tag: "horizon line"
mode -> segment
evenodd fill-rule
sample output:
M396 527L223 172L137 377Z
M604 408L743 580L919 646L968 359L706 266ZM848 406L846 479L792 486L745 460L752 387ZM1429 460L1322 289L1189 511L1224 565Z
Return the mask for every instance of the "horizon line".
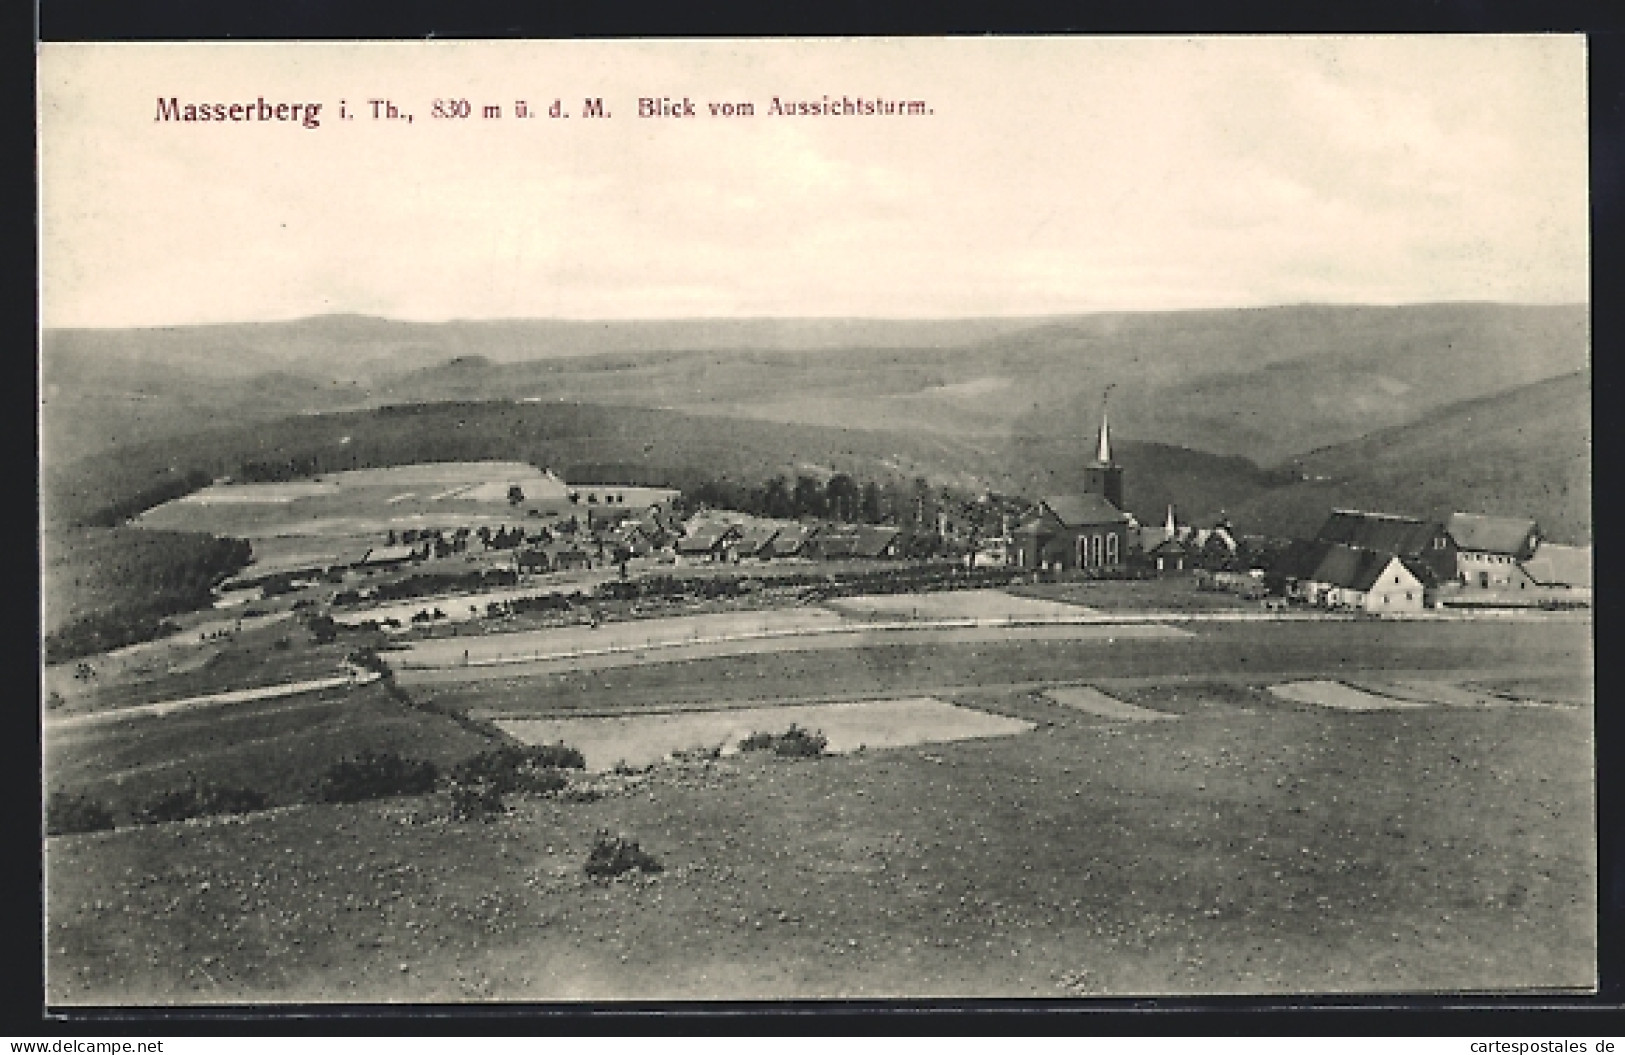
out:
M347 319L429 326L535 322L556 323L613 324L721 322L819 322L902 323L1022 321L1088 317L1190 314L1312 308L1356 308L1393 309L1455 306L1484 306L1542 308L1580 307L1590 310L1591 299L1554 301L1499 300L1478 298L1405 301L1359 301L1315 300L1197 307L1113 309L1109 308L1032 312L937 315L809 314L743 314L616 316L510 315L476 316L454 316L432 320L347 310L225 321L111 324L39 325L38 332L153 330L173 330L254 325L281 325L324 320Z

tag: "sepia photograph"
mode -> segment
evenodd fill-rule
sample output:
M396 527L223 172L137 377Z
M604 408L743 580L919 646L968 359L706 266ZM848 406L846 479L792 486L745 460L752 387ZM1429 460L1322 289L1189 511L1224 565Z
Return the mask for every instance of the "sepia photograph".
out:
M1580 34L128 43L38 45L40 682L45 1002L50 1009L762 1001L975 1001L1585 995L1598 992L1587 42Z

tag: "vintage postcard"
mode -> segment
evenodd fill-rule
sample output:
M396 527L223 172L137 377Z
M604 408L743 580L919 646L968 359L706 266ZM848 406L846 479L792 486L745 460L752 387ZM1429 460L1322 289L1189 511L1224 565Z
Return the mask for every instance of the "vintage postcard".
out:
M1589 993L1597 984L1586 55L1583 36L1547 35L114 44L39 47L46 1001L53 1007L390 1002L1177 997Z

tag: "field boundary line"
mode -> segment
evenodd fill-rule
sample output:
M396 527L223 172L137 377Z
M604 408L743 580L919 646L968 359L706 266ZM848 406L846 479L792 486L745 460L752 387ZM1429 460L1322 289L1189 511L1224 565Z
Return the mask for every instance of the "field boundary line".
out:
M299 695L337 687L366 685L379 679L383 676L373 670L225 692L131 706L87 714L45 718L47 729L64 730L95 726L133 718L166 716L177 712Z

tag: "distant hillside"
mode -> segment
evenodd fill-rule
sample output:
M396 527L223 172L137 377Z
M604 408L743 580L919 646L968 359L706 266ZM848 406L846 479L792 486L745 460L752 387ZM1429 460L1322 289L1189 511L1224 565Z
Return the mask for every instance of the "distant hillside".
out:
M1293 306L1262 309L968 320L709 320L585 322L534 320L424 324L345 316L251 325L115 331L48 331L43 338L46 446L69 460L118 444L222 423L402 402L540 400L679 410L706 416L984 440L1055 440L1093 429L1103 389L1113 384L1114 421L1122 438L1248 458L1263 465L1419 418L1435 408L1583 369L1589 356L1589 313L1584 306L1441 304L1394 307Z
M1326 479L1260 492L1234 510L1243 526L1276 524L1286 532L1312 533L1331 507L1346 506L1437 518L1459 511L1534 517L1554 541L1582 543L1592 540L1591 483L1590 373L1583 371L1434 411L1414 424L1383 430L1357 440L1318 450L1300 459L1295 466L1306 475Z
M729 478L755 483L777 474L846 472L863 479L910 479L918 475L963 488L990 487L999 469L999 454L946 438L783 425L728 419L710 419L667 411L577 404L489 402L426 404L290 417L273 422L213 428L192 434L121 446L75 462L46 464L43 481L46 514L53 523L71 523L196 472L217 476L240 473L245 463L288 467L297 474L428 461L517 460L556 470L569 479L612 472L621 481L679 485L705 478Z

